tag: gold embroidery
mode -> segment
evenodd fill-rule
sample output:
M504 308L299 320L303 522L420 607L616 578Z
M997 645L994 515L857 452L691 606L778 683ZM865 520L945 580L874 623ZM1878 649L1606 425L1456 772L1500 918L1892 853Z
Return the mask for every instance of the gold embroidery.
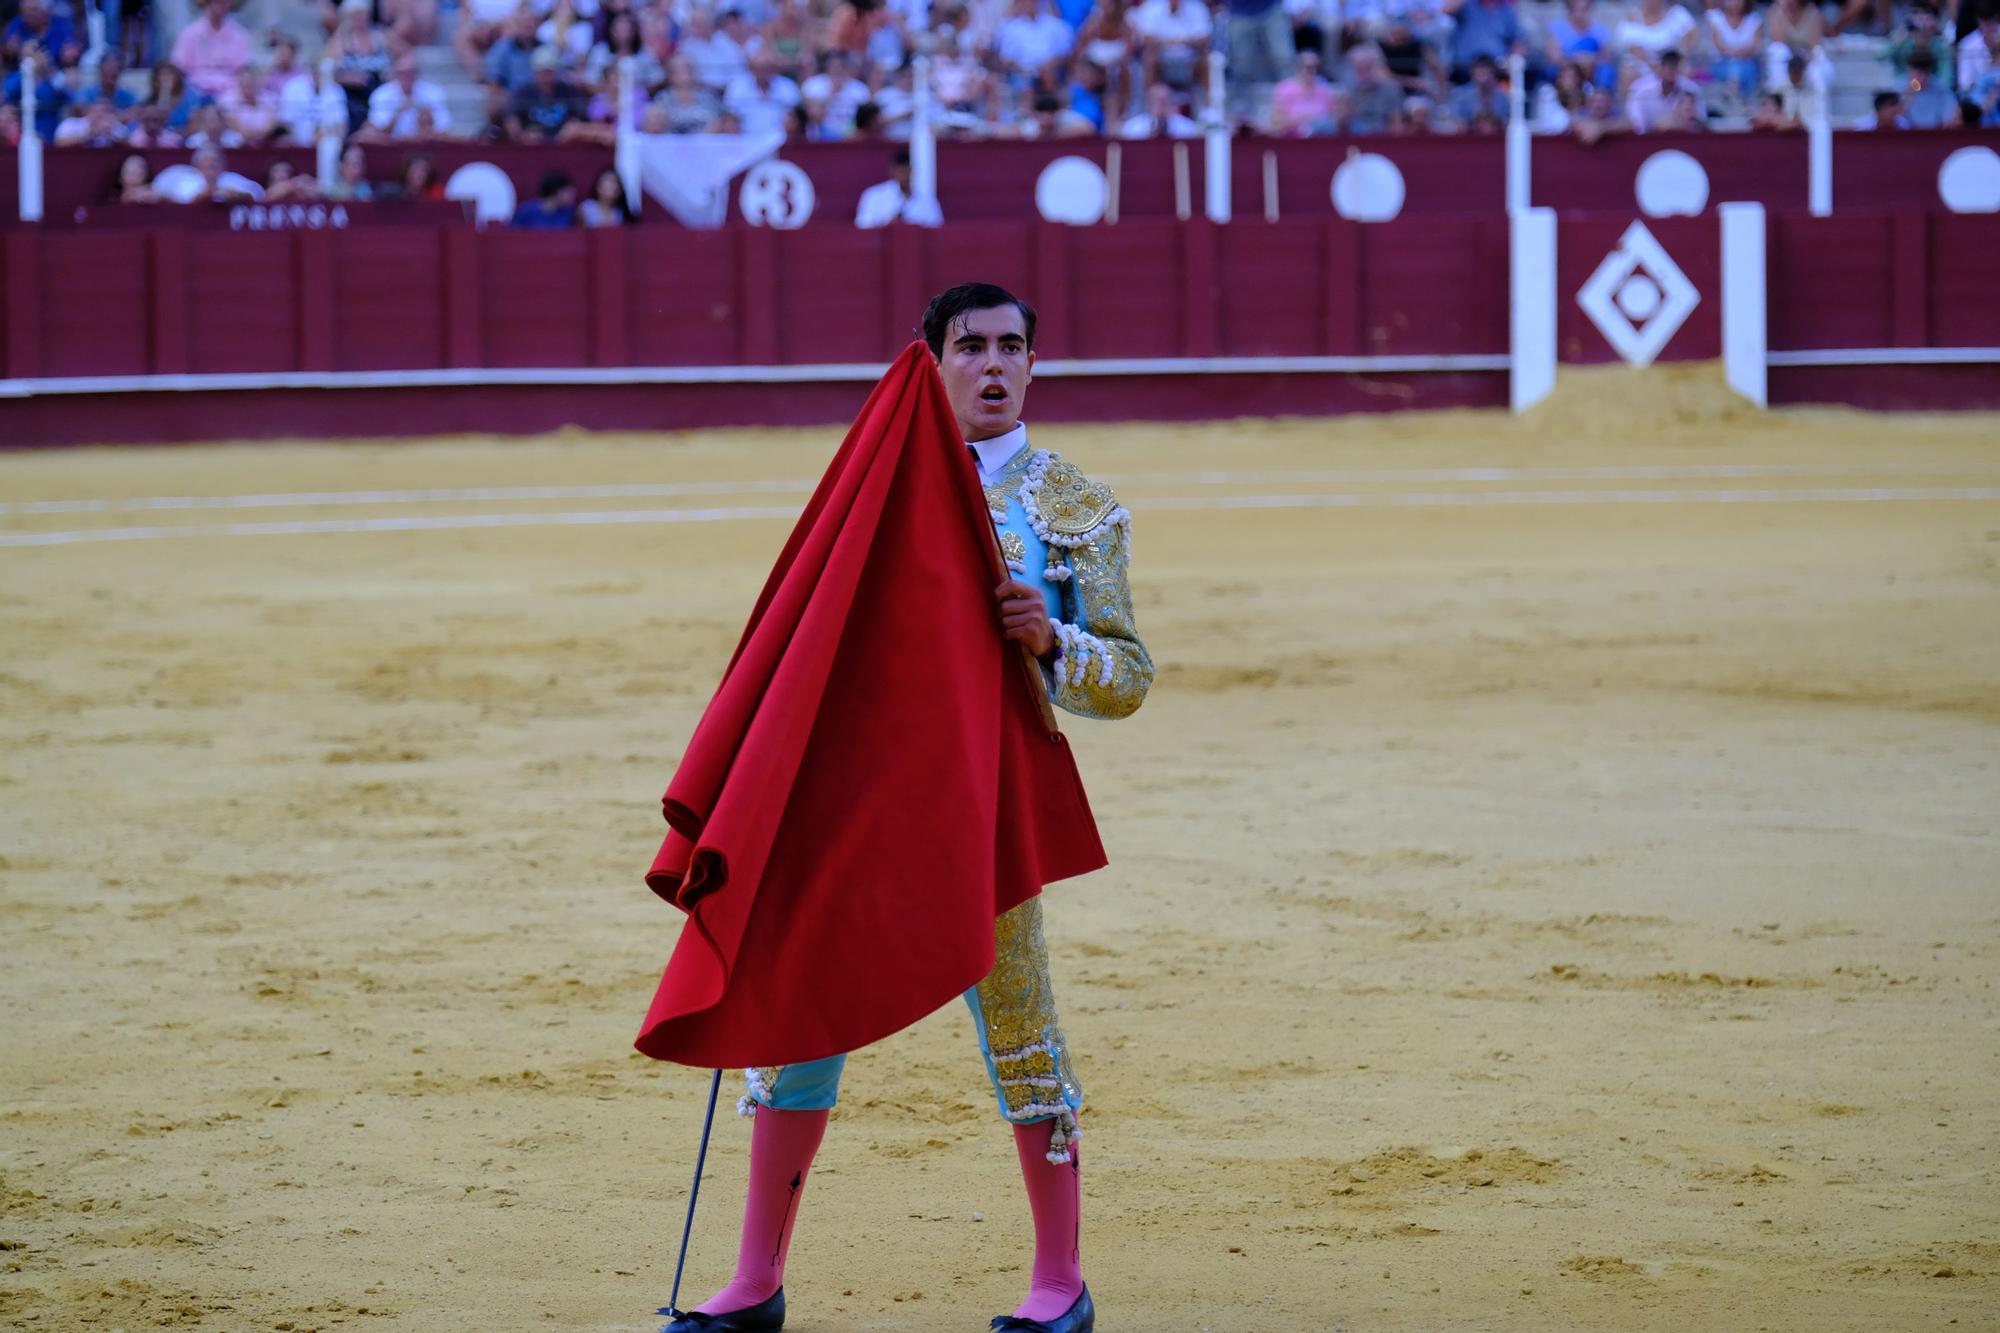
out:
M1009 489L1003 484L983 485L983 490L990 513L1000 517L1007 512L1009 499Z
M1109 485L1092 481L1069 463L1055 460L1046 470L1037 500L1039 512L1051 531L1066 536L1081 536L1104 523L1118 506L1115 497Z
M1010 531L1002 531L999 535L1000 546L1006 560L1016 565L1024 566L1028 555L1025 542L1017 533Z
M1039 896L1003 914L995 923L996 963L977 989L988 1042L1010 1114L1027 1114L1032 1106L1079 1105L1082 1094L1056 1014Z

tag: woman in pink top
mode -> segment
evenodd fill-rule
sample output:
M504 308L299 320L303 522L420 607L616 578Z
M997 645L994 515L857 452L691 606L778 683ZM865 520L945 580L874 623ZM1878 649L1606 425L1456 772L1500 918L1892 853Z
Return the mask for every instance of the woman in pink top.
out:
M1293 74L1275 86L1271 104L1271 126L1273 134L1295 137L1303 136L1309 127L1332 116L1335 107L1334 88L1320 77L1320 58L1317 52L1305 49L1297 54Z

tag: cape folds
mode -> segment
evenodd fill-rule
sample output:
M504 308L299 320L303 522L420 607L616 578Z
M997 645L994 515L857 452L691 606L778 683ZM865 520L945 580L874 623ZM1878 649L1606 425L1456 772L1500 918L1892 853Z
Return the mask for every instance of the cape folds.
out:
M793 1063L851 1051L903 1028L981 980L994 964L994 918L1054 881L1102 867L1106 860L1068 744L1054 726L1038 675L1001 635L991 591L1005 576L982 491L926 347L913 342L875 387L778 557L738 646L662 800L670 831L646 879L651 889L689 914L635 1045L655 1058L710 1068Z

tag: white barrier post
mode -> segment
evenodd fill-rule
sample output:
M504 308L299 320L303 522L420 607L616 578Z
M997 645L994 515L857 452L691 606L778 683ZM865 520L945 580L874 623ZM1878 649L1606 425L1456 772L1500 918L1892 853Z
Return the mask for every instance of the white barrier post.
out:
M1231 136L1225 110L1225 57L1218 51L1209 54L1209 104L1205 134L1205 212L1210 222L1227 223L1232 219Z
M1731 202L1718 205L1721 231L1722 337L1726 379L1730 386L1759 407L1768 407L1767 377L1766 238L1766 209L1758 202Z
M1824 88L1811 88L1806 95L1806 124L1808 151L1808 203L1811 216L1830 216L1833 210L1833 191L1832 132L1827 110L1827 96Z
M638 140L635 59L628 55L619 58L615 139L614 144L614 167L623 187L627 207L635 218L643 206L640 157Z
M18 145L18 212L22 222L39 222L43 216L43 178L42 145L37 126L36 87L36 62L32 56L23 57L20 67L22 86L22 136Z
M1506 130L1505 151L1505 172L1506 210L1513 215L1529 208L1531 143L1525 107L1525 60L1517 53L1508 57L1509 82L1509 118Z
M1555 384L1557 349L1556 250L1557 235L1555 211L1547 207L1523 209L1510 213L1510 408L1516 413L1523 412L1551 394Z
M322 190L337 176L340 153L346 130L345 96L337 96L338 87L334 79L334 62L329 58L320 60L318 97L319 125L316 140L316 169Z
M914 104L910 145L911 171L911 194L914 199L936 203L936 138L931 118L928 56L918 55L913 62L913 82Z

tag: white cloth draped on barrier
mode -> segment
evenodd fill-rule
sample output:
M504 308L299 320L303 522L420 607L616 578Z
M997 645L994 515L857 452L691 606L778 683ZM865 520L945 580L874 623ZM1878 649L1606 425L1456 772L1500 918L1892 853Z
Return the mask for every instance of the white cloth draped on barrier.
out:
M785 141L781 132L740 135L636 135L642 188L688 227L719 228L726 219L729 181L747 168L775 154Z

